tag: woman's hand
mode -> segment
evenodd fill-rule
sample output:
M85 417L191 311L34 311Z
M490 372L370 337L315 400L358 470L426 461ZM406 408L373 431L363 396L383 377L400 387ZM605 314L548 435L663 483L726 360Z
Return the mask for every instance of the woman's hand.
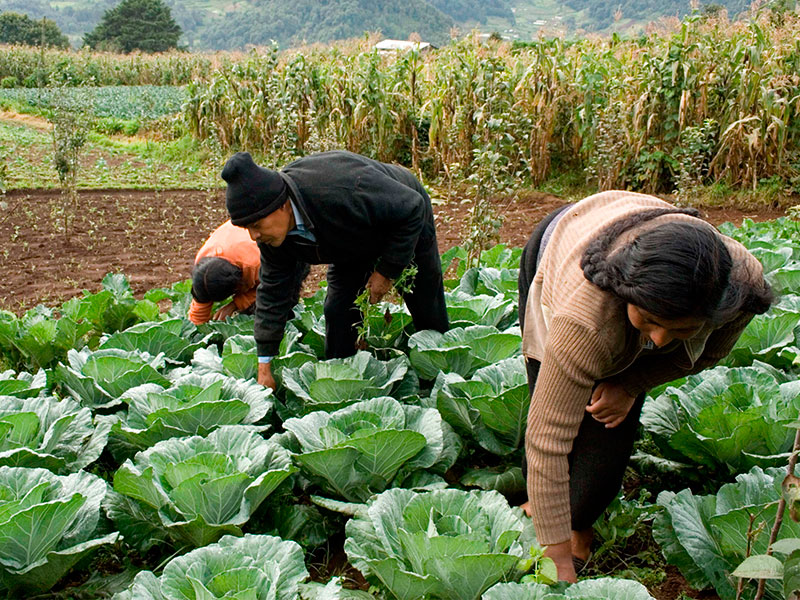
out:
M237 310L233 302L229 302L229 303L220 308L212 317L215 320L224 320L231 316Z
M606 428L614 428L623 422L635 402L635 396L631 396L623 389L621 385L609 382L601 382L594 390L589 404L585 409L598 421L604 423Z
M552 559L557 567L558 577L559 581L566 581L572 583L577 582L577 577L572 559L571 541L568 541L557 544L547 546L544 551L544 555Z

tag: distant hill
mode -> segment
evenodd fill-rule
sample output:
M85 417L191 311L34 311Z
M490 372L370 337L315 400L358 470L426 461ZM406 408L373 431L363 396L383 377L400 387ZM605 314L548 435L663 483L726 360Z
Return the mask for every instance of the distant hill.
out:
M418 33L423 40L438 44L446 43L454 26L465 32L475 27L485 32L497 31L507 38L525 41L535 39L539 30L574 35L589 31L632 33L640 30L649 22L664 16L684 17L690 10L689 0L622 0L610 3L605 0L292 0L165 0L183 33L180 44L192 50L242 49L250 45L265 45L274 40L283 48L303 43L323 42L360 36L367 32L380 31L387 38L407 39L411 33ZM56 22L75 47L81 47L83 35L95 27L106 10L116 5L120 0L0 0L0 12L11 10L36 18L47 17ZM751 0L701 0L701 4L723 6L732 18L747 8Z
M439 44L446 43L454 26L467 30L486 21L488 17L501 18L506 22L514 22L509 0L296 0L288 2L284 0L164 0L184 33L181 43L191 49L240 49L250 45L270 44L273 39L283 48L306 42L324 42L361 36L366 32L381 31L386 38L407 39L411 33L418 33L424 40ZM82 44L82 36L97 24L106 10L116 5L119 0L0 0L0 12L11 11L27 14L33 18L47 17L55 21L76 48Z

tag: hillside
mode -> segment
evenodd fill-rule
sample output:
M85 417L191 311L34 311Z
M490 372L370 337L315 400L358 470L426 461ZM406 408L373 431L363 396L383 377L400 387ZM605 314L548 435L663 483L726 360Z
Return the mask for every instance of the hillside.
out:
M361 36L365 32L381 31L385 37L404 39L417 32L424 40L439 44L446 43L454 26L464 32L476 27L485 32L498 31L506 38L524 41L535 39L541 30L573 36L593 31L631 33L639 32L646 24L665 16L683 17L691 8L686 0L625 0L615 3L598 0L299 0L289 3L273 0L165 0L184 34L180 44L191 50L242 49L250 45L270 44L273 39L283 48L306 42L323 42ZM83 35L95 26L105 11L117 4L119 0L0 0L0 12L12 10L37 18L44 16L54 20L76 48L81 46ZM726 7L732 17L747 9L749 0L707 0L706 4Z

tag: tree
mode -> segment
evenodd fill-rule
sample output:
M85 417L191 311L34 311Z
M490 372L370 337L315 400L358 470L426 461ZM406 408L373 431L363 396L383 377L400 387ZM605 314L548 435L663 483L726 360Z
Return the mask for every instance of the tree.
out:
M56 23L49 19L33 20L28 15L14 12L3 12L0 16L0 43L11 44L37 45L53 46L66 49L69 45L68 38L62 33Z
M94 49L119 51L128 54L136 49L145 52L162 52L176 47L182 31L173 19L169 7L161 0L123 0L119 5L105 12L104 16L94 30L84 36L84 45Z

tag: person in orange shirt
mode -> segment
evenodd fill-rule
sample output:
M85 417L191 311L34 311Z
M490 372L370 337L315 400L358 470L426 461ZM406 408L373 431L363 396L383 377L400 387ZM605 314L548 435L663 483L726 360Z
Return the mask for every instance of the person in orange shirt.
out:
M192 300L188 314L189 320L197 326L212 319L223 320L236 312L246 312L254 305L259 281L260 253L257 243L251 239L246 229L233 226L229 219L213 232L197 253L192 274ZM222 307L212 316L213 304L232 296L232 301Z

